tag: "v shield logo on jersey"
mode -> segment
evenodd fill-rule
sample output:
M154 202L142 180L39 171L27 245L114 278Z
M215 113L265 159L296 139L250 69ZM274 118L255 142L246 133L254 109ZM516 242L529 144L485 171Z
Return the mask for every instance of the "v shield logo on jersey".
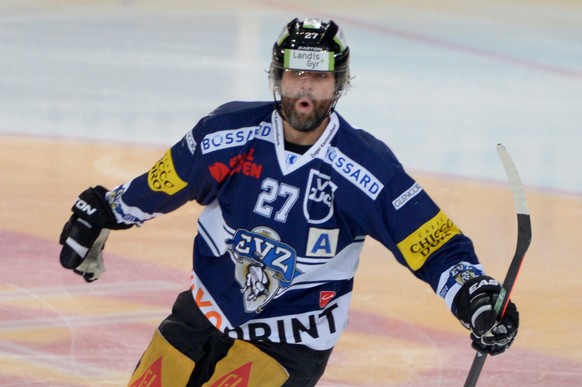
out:
M331 218L333 214L334 191L337 189L337 185L331 181L330 177L316 170L312 169L310 172L304 199L304 214L308 222L314 224L320 224L325 222Z

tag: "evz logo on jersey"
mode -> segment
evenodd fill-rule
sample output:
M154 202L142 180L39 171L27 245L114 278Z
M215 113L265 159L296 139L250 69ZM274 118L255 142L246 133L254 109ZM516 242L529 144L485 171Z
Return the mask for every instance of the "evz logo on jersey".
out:
M302 273L296 269L297 259L297 254L291 246L280 242L280 237L271 229L264 227L258 227L251 231L241 229L237 230L232 239L227 242L233 246L229 250L236 263L235 276L240 285L246 312L261 312L266 304L270 302L280 289L288 287L294 278Z
M303 207L305 216L308 222L314 224L320 224L325 222L330 219L333 215L334 208L333 204L334 200L334 193L338 186L332 182L330 177L316 170L311 169L309 177Z

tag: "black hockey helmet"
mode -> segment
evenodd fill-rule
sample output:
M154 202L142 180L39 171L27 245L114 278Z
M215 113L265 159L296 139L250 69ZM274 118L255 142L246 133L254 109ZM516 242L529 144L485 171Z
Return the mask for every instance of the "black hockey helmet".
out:
M271 67L269 76L271 88L273 92L278 90L283 70L287 69L303 71L311 71L334 72L336 79L336 100L348 88L350 79L349 64L350 51L345 42L342 31L334 21L325 22L317 18L308 18L301 21L297 17L285 26L278 39L273 46Z

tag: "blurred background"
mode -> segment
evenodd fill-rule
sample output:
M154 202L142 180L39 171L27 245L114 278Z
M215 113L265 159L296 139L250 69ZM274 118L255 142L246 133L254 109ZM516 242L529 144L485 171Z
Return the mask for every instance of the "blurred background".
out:
M582 192L582 158L579 154L582 113L582 2L572 0L542 1L342 1L193 1L59 1L3 0L0 6L0 132L157 144L166 147L179 139L203 115L229 100L267 100L271 98L266 77L272 44L283 26L295 16L304 17L312 15L334 19L343 29L352 53L353 89L340 102L337 110L352 122L386 141L409 168L480 178L499 179L494 144L503 142L523 167L523 179L531 185L577 192Z
M352 87L336 108L352 125L363 128L384 141L472 239L492 274L502 279L515 246L515 223L512 199L494 146L501 141L513 156L528 191L534 225L534 242L515 293L524 323L514 351L487 362L481 385L577 385L581 379L582 341L578 327L582 311L580 278L582 266L575 235L582 213L582 4L579 0L436 1L368 0L302 0L132 1L4 0L0 1L0 331L0 386L124 385L158 322L167 314L177 292L188 286L191 242L200 209L194 205L143 228L110 238L107 274L95 284L87 285L58 267L58 236L74 197L88 185L117 185L143 172L205 115L227 100L272 100L267 79L271 47L284 25L292 19L315 16L336 21L344 31L351 53ZM371 240L364 251L351 325L334 354L322 385L444 385L462 385L473 356L466 334L434 295L396 264Z

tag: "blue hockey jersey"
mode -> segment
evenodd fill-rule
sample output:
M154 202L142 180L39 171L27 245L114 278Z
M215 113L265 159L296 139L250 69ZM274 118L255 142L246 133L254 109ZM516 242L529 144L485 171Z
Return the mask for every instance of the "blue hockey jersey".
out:
M178 208L187 202L194 200L205 207L199 218L193 253L192 291L196 303L212 324L233 338L302 344L320 350L332 348L346 326L354 279L365 237L370 236L381 243L416 276L429 284L449 305L465 278L482 273L471 242L430 198L420 185L409 176L387 146L365 131L353 128L337 112L331 114L329 123L320 139L304 155L285 150L281 116L274 109L273 102L231 102L220 107L204 118L176 144L146 173L108 193L108 199L120 223L138 224Z

